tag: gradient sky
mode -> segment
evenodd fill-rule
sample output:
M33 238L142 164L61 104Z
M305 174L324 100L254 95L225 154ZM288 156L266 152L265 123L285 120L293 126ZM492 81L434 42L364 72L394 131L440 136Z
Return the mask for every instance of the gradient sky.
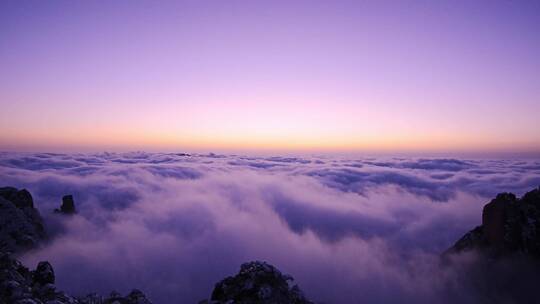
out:
M413 151L493 151L540 152L539 119L540 103L540 2L534 1L209 1L166 2L161 1L1 1L0 9L0 150L144 149L149 150L202 149Z

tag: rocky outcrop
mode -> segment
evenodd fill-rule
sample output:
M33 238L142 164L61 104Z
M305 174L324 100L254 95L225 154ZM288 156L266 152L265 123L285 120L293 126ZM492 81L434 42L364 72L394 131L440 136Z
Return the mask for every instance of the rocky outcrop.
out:
M91 294L80 298L74 297L56 289L54 269L50 263L45 261L39 263L34 271L28 269L13 257L13 253L21 252L35 246L46 237L43 221L38 211L35 207L31 194L25 189L19 190L12 187L2 187L0 191L0 303L27 304L152 304L140 290L134 290L125 297L115 292L106 297L95 294ZM59 212L66 214L73 214L75 209L72 195L63 196L63 203Z
M12 187L2 187L0 190L0 251L5 252L18 252L29 249L36 246L39 242L46 238L43 222L38 210L34 206L33 198L30 193L25 189L19 190Z
M9 255L0 253L0 303L27 304L111 304L152 304L140 290L134 290L126 296L122 296L114 291L109 297L100 296L96 294L92 294L79 298L71 296L62 291L58 291L55 286L55 276L53 268L51 264L47 262L40 262L35 270L31 271Z
M127 296L123 296L118 293L113 291L109 296L105 297L99 295L94 293L77 299L79 304L152 304L146 297L144 293L139 290L133 289Z
M72 195L66 195L62 197L62 204L60 208L61 209L55 209L55 212L69 215L77 213L76 212L74 200Z
M482 216L482 225L477 227L466 234L451 247L447 253L452 253L475 250L485 253L493 257L497 257L521 254L538 259L540 258L540 187L525 194L522 198L517 198L513 193L503 193L499 194L491 202L484 206Z
M247 263L241 265L240 272L235 276L226 278L215 285L210 301L203 301L200 303L211 303L215 304L228 303L235 303L239 304L256 303L264 304L277 303L304 304L313 303L307 300L297 285L290 286L293 280L291 276L282 274L278 269L265 262L256 261Z
M467 233L442 255L443 266L454 267L452 271L457 275L456 280L468 289L474 291L474 303L535 303L538 293L538 284L540 277L540 188L536 188L518 199L513 193L501 193L484 206L482 214L482 224ZM461 288L457 292L464 292Z

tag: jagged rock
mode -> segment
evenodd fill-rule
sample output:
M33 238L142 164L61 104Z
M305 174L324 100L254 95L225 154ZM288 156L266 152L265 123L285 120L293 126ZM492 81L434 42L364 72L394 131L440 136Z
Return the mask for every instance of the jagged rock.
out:
M36 269L33 273L33 278L34 282L40 284L40 285L53 284L55 283L55 278L54 271L51 264L50 263L46 261L41 261L38 265Z
M77 303L75 299L66 295L61 292L57 292L51 281L54 282L54 276L52 268L48 262L41 262L36 271L31 271L25 267L18 261L14 259L5 253L0 253L0 303L46 303L69 304Z
M73 297L61 291L57 291L55 285L55 275L52 265L45 261L40 262L35 270L31 271L14 258L12 257L12 253L33 247L41 240L46 237L43 223L38 211L34 207L32 196L26 189L21 190L11 187L2 187L0 191L0 304L115 304L152 304L140 290L134 290L124 297L119 294L113 294L107 298L95 294L80 298ZM74 213L75 209L72 195L63 197L63 203L60 212L68 214Z
M81 298L78 298L79 304L152 304L140 290L134 289L126 296L122 296L117 292L113 291L108 297L104 297L94 293Z
M2 187L0 190L0 251L5 252L17 252L34 247L42 240L46 238L46 235L42 219L38 211L34 206L33 200L31 194L25 189L19 190L12 187Z
M538 283L540 279L540 187L527 193L521 198L517 198L513 193L500 193L483 208L482 217L482 224L466 234L441 256L443 265L453 267L459 281L469 289L475 292L475 303L534 303L538 293ZM468 253L462 256L455 253Z
M137 289L133 289L126 297L126 301L127 299L128 303L139 304L151 304L149 300L148 300L143 292Z
M2 187L0 190L0 196L7 200L12 202L16 207L21 209L27 207L32 208L34 207L33 203L33 199L30 193L25 189L19 190L13 187Z
M108 297L103 297L96 294L92 294L79 298L71 296L61 291L57 291L54 284L55 280L54 271L52 265L46 261L40 262L35 270L31 271L9 255L4 253L0 253L0 303L12 303L21 304L25 303L44 304L152 304L142 292L136 289L132 291L125 297L117 293L113 293Z
M520 199L511 193L503 193L499 194L491 202L484 206L482 216L482 224L466 234L449 249L446 253L452 253L473 250L477 250L494 257L505 256L513 254L523 254L535 258L540 258L540 187L527 193Z
M72 214L76 213L75 205L74 200L72 195L66 195L62 197L62 204L60 208L61 209L55 209L55 212L65 214Z
M303 304L312 303L308 300L304 296L297 285L291 287L289 283L293 281L293 278L287 275L283 275L279 270L266 262L255 261L247 263L241 265L240 272L236 275L225 279L216 284L211 296L210 303L218 304L225 303L235 303L239 304L246 303L258 303L262 304L279 303Z

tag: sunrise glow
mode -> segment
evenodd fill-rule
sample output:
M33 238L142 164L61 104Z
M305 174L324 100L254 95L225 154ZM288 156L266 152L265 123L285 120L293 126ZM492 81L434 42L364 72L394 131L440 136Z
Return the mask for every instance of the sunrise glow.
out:
M458 151L540 151L537 114L540 110L539 67L540 39L536 32L538 21L531 11L514 3L442 5L387 3L383 5L344 3L333 5L323 3L237 4L213 3L148 3L141 5L106 4L102 5L61 2L51 5L39 4L5 5L1 12L0 79L0 146L8 150L130 150L134 149L257 150Z

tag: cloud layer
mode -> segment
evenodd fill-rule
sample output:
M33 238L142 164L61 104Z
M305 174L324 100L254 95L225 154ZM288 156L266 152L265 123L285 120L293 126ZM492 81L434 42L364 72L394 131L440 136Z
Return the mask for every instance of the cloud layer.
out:
M497 192L512 191L519 195L540 184L540 162L532 160L493 160L386 158L352 158L321 156L297 157L250 157L210 154L204 155L137 153L70 154L28 154L0 153L0 179L3 185L28 188L55 238L42 248L24 256L23 261L32 266L40 260L49 260L55 267L59 287L76 295L90 291L108 292L113 288L124 292L131 288L143 289L155 303L193 303L208 296L215 282L236 272L241 263L254 259L265 260L293 276L310 298L321 302L336 303L366 301L397 303L426 303L448 301L476 302L475 295L456 283L456 268L440 268L437 256L465 232L480 223L481 208ZM75 217L64 218L52 213L63 194L73 194L79 211Z

